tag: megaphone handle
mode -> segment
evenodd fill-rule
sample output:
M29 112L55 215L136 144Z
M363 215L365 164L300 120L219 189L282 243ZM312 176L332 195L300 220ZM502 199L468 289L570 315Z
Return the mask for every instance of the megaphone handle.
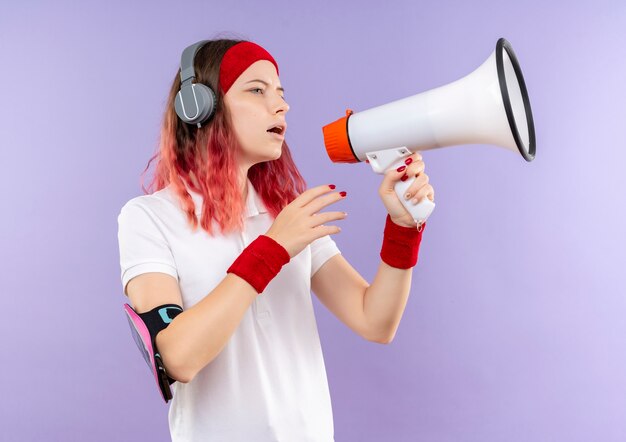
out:
M426 197L416 204L412 204L412 199L406 200L404 196L407 190L416 178L414 177L410 177L406 180L397 182L394 187L396 194L403 205L412 216L415 221L419 223L424 223L433 211L435 207L435 203L431 201ZM403 159L389 168L396 170L399 166L404 164L404 160Z

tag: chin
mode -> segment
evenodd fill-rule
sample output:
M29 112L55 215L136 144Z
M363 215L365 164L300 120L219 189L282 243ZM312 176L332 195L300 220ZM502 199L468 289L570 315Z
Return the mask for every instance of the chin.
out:
M274 160L279 159L282 154L282 143L281 145L274 149L273 153L271 156L270 160Z
M258 158L254 163L255 164L266 162L268 162L276 160L280 158L282 154L282 149L275 151L273 155L270 155L263 157Z

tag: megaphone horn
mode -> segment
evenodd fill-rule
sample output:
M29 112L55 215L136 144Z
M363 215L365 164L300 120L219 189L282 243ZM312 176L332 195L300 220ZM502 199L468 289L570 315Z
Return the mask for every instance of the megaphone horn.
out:
M520 153L528 163L534 159L536 150L534 125L528 94L519 63L509 42L503 38L499 38L495 49L486 61L472 73L452 83L402 99L357 113L348 110L345 116L323 127L324 143L331 161L353 163L368 160L374 171L381 174L404 163L404 158L410 156L413 152L463 144L490 144ZM410 179L396 183L395 190L400 200L417 222L424 222L435 207L427 198L415 205L401 197L414 179Z

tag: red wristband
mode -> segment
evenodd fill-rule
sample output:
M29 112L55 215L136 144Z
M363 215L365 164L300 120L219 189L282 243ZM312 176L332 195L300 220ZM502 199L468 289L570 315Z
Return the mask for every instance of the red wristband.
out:
M413 228L396 225L391 219L389 215L387 215L382 247L380 255L383 261L392 267L403 269L408 269L415 266L417 262L420 243L422 238L422 234L425 227L425 223L421 224L421 228Z
M260 294L274 277L278 274L284 264L290 262L290 257L286 249L274 240L265 235L261 235L248 245L233 263L227 271L227 273L233 273L245 280Z

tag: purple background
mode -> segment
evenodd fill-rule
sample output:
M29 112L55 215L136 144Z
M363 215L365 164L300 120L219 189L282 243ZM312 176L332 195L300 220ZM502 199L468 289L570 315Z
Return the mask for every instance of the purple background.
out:
M363 341L314 300L332 396L337 441L626 441L626 344L624 164L626 3L618 1L573 2L454 1L344 2L100 2L10 2L0 6L0 137L3 199L0 258L3 311L0 327L2 391L0 418L4 440L35 441L168 441L167 410L132 340L123 313L117 242L117 213L126 200L140 194L139 177L154 150L166 96L184 46L226 30L261 43L277 58L290 106L288 140L309 186L333 183L350 194L341 205L350 214L336 240L345 257L370 282L377 270L385 210L376 193L381 179L366 165L331 164L324 150L321 126L342 116L347 107L359 111L448 83L470 73L489 56L499 36L510 40L523 67L536 122L538 155L532 164L505 150L487 146L461 146L423 154L439 203L426 230L409 302L395 340L387 347Z

